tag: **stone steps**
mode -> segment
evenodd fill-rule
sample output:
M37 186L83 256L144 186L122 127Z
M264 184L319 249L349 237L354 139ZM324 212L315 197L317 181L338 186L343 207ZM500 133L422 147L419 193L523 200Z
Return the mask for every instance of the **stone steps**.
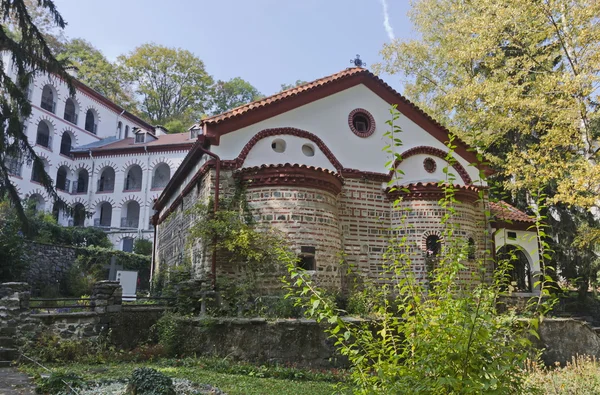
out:
M0 361L12 361L18 358L18 350L14 348L0 348Z
M13 337L1 337L0 335L0 348L14 348L15 344L15 341Z

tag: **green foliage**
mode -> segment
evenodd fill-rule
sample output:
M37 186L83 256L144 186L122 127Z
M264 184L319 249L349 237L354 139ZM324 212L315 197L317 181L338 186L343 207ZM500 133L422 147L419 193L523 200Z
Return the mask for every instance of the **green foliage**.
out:
M134 370L133 372L127 388L127 394L136 395L175 395L172 379L157 370L150 368L142 367Z
M296 80L296 82L292 84L281 84L281 91L287 90L298 86L303 85L307 83L307 81L301 80Z
M0 262L3 262L0 266L0 283L4 282L19 281L28 268L28 263L23 253L25 249L25 240L20 228L20 222L17 217L15 212L9 207L9 203L5 201L0 201Z
M184 351L181 348L182 333L181 316L171 312L165 312L153 327L158 339L158 343L163 347L168 355L175 356L180 354Z
M80 388L85 384L81 377L73 373L67 372L66 373L60 372L52 372L50 376L41 380L36 389L37 393L46 394L71 394L73 389Z
M107 356L112 350L108 345L105 338L101 336L93 340L87 339L64 339L55 333L45 331L37 335L21 338L20 341L21 345L20 350L23 354L40 362L45 363L65 363L74 361L86 363L101 363L105 361Z
M491 262L490 250L478 260L475 267L470 266L468 241L458 237L453 176L446 168L446 178L439 183L445 194L439 203L444 211L442 222L445 228L443 235L445 242L427 281L418 279L412 265L412 246L406 240L410 224L406 221L407 213L400 211L401 220L400 225L392 230L384 257L386 263L381 281L369 293L370 308L376 319L369 323L357 324L341 319L343 314L323 291L317 288L307 273L292 264L287 265L290 278L288 284L289 296L305 307L307 316L331 325L327 330L341 354L347 356L352 365L351 375L354 393L485 394L520 393L524 387L523 369L530 347L529 335L536 335L537 317L523 323L517 321L514 316L499 314L496 310L496 299L506 284L507 265L500 261L493 275L486 272ZM400 115L394 108L391 112L390 129L385 135L391 143L384 150L390 157L389 167L398 159L397 148L401 143L399 136L401 129L395 124ZM445 159L450 167L453 162L454 138L450 135L449 152ZM539 297L537 311L544 311L543 300ZM395 188L401 175L397 174L391 186ZM459 280L466 275L470 275L471 281ZM401 203L396 200L394 206L398 211ZM485 279L486 275L494 278L491 283Z
M564 366L547 367L537 364L533 364L528 365L528 372L527 381L531 389L529 393L543 395L582 394L596 394L600 393L600 367L596 359L588 356L576 356Z
M152 249L153 245L151 241L146 239L145 239L140 238L136 239L134 243L133 252L136 254L147 256L151 256L152 254Z
M207 73L203 62L189 51L177 48L171 48L151 43L141 45L127 55L120 56L118 60L124 77L131 88L140 99L139 110L146 117L154 122L165 123L171 120L180 118L199 119L207 109L207 105L210 95L210 88L213 82L212 78Z
M220 80L215 83L211 102L212 106L212 114L219 114L234 108L261 98L263 95L253 86L248 82L239 77L236 77L226 82Z
M103 53L86 40L80 38L76 38L63 43L57 55L57 59L66 61L69 66L74 66L78 68L78 79L113 102L127 109L133 109L135 105L130 91L129 93L123 83L123 78L117 66L106 59Z

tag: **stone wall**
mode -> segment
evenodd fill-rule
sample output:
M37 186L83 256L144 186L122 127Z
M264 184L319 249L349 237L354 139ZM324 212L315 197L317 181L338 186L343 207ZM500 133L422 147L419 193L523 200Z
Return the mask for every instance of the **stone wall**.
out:
M283 320L268 321L262 318L248 319L225 319L180 318L179 322L180 350L187 355L199 355L225 357L261 363L285 363L314 367L336 367L347 366L347 360L336 353L333 340L328 338L324 331L324 327L318 324L313 320Z
M31 285L31 290L34 295L39 295L43 292L48 293L54 293L58 294L60 284L64 279L69 269L75 262L77 255L77 249L72 247L62 246L33 242L27 243L27 257L29 265L27 276L24 280Z

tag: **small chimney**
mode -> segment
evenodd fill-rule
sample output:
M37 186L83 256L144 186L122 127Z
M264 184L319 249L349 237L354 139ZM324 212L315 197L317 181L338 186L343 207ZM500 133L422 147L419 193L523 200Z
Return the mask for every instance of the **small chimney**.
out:
M65 67L65 71L70 75L75 78L78 78L78 74L79 70L76 66L67 66L69 67Z

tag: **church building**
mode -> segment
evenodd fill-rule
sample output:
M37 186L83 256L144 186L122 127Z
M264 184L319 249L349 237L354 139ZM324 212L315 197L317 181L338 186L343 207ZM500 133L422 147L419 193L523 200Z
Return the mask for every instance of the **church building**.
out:
M439 246L445 243L441 221L445 210L438 203L444 194L437 182L446 179L448 130L364 67L354 67L205 119L190 129L190 137L195 139L195 143L154 204L153 222L156 228L153 261L154 273L191 261L196 276L209 282L213 275L235 277L241 272L234 263L218 258L213 263L211 254L186 247L190 218L185 212L198 201L206 201L210 196L231 194L236 182L244 184L248 204L255 221L283 231L299 258L299 265L312 272L318 282L332 289L343 288L343 278L340 256L357 268L362 276L378 279L381 272L390 229L398 228L404 216L404 228L412 251L413 267L418 277L426 279L428 257L439 253ZM456 235L469 244L469 257L473 263L487 251L513 249L519 253L522 263L515 266L513 281L519 291L532 292L532 275L540 270L536 235L531 218L508 204L482 202L480 192L486 197L486 183L480 179L480 173L488 171L464 142L454 139L456 161L449 168L457 199L455 221L460 226ZM384 134L389 131L390 109L394 104L401 116L394 122L403 130L396 136L403 141L397 149L402 158L393 165L403 173L396 190L390 188L390 180L398 174L385 166L391 157L383 148L391 142ZM484 220L488 204L495 217L491 222ZM400 211L392 207L397 197L402 197ZM470 272L465 271L464 278L470 278Z

